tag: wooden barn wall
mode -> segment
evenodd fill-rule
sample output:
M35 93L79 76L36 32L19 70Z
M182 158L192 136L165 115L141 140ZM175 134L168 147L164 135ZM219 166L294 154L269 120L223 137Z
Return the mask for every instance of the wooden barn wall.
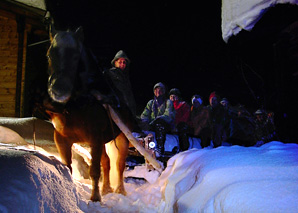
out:
M20 111L16 112L17 76L18 51L19 37L17 26L16 16L5 12L0 10L0 117L22 117L23 113L24 93L24 85L26 50L27 42L27 32L30 26L26 25L24 32L23 51L23 59L21 72L20 99L20 106L18 106L19 110Z

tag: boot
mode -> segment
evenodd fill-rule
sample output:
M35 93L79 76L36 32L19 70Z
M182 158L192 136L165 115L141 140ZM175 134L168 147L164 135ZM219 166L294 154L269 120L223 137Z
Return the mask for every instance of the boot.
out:
M179 143L180 151L183 151L188 150L189 146L188 128L188 125L186 123L182 122L177 125L178 133Z
M188 150L189 146L189 138L187 133L179 133L178 137L179 139L179 143L180 151L183 151Z
M156 148L157 153L160 155L164 155L165 151L164 150L164 146L166 138L166 130L165 126L161 123L156 123L155 126L155 138L157 143Z

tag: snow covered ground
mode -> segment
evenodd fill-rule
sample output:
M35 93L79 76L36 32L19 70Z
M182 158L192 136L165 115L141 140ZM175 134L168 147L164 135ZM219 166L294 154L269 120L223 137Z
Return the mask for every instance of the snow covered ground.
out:
M28 143L12 130L0 126L0 169L1 173L0 180L0 212L151 212L292 212L298 212L298 144L285 144L281 142L271 142L259 147L223 146L215 149L209 148L201 149L195 148L175 155L168 161L168 165L160 176L156 171L148 171L145 166L138 166L133 170L125 170L127 196L112 193L104 196L101 204L89 201L90 193L90 181L82 178L74 172L73 177L67 168L55 157L37 146Z

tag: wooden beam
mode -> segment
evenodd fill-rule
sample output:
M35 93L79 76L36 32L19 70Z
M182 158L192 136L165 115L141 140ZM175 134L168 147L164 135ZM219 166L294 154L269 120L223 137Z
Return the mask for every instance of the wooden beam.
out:
M17 70L16 89L15 111L15 115L16 117L20 117L21 98L22 92L22 80L23 60L24 43L25 23L25 17L23 16L17 16L17 21L18 41L18 53Z

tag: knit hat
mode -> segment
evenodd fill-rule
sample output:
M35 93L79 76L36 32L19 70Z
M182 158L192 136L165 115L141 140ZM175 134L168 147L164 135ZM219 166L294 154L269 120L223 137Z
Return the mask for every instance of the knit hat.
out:
M163 88L165 92L166 89L164 84L160 82L158 83L156 83L153 88L153 93L154 91L157 87Z
M172 88L169 93L169 96L174 95L179 96L177 97L181 97L181 93L179 89L175 88Z
M259 109L253 114L258 115L265 114L264 110L260 109Z
M211 93L209 97L209 103L213 97L217 97L218 100L219 98L219 96L215 91Z
M119 59L120 58L124 58L127 62L127 66L129 66L130 62L130 60L127 56L125 52L122 50L121 50L117 52L114 58L111 62L112 67L113 66L115 65L115 61Z
M220 102L221 104L225 103L229 103L228 99L227 98L223 98Z
M196 99L200 104L201 105L202 105L203 101L201 96L199 95L193 95L191 101L192 105Z

